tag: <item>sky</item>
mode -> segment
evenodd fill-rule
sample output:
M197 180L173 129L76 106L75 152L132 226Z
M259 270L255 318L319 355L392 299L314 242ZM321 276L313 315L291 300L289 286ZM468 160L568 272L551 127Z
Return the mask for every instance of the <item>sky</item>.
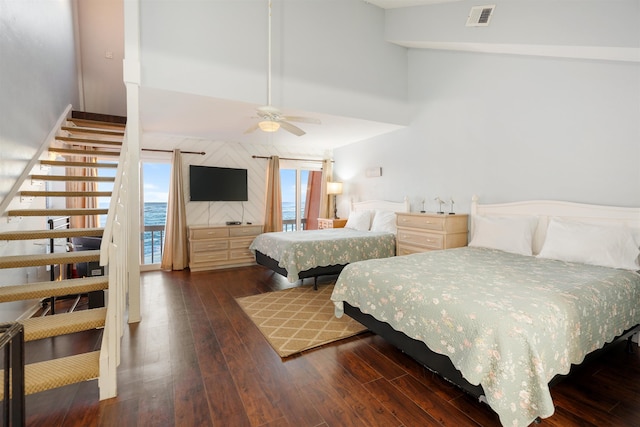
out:
M167 202L168 198L168 190L170 181L171 165L167 163L143 163L143 176L144 202Z

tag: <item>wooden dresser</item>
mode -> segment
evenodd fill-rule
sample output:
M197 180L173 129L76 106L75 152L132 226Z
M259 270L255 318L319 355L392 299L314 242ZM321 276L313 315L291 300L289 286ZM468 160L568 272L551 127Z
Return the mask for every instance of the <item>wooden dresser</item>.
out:
M250 244L257 235L261 234L263 229L262 225L221 225L217 226L189 226L189 267L191 271L200 271L231 267L251 265L255 263L255 257L249 249Z
M319 218L317 219L318 223L318 229L344 228L346 224L347 220L346 218L339 218L335 219L331 218Z
M396 255L405 255L418 252L459 247L467 245L468 221L468 215L462 214L408 213L397 213Z

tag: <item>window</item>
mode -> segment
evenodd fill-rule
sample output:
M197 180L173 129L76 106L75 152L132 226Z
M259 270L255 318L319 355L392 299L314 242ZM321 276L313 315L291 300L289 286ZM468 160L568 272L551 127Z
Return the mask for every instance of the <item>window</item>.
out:
M319 213L320 196L322 179L322 172L319 164L308 165L307 162L281 161L280 175L281 183L282 205L283 231L291 231L317 229L317 220Z

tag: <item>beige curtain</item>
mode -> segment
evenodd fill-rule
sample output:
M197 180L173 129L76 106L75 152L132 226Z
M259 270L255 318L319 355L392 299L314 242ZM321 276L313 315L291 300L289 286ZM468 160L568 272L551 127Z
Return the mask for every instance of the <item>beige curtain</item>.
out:
M187 231L187 226L183 186L183 178L181 154L180 150L175 149L173 153L166 219L164 249L161 262L161 269L168 270L182 270L188 266Z
M93 196L87 196L83 197L66 197L66 207L72 209L98 208L98 202L97 197ZM99 215L92 215L82 216L74 215L70 217L70 228L91 228L99 226ZM66 191L93 192L98 191L98 183L94 181L67 181L65 186ZM66 169L66 175L74 177L97 177L98 173L97 168L85 167L70 167ZM68 156L66 160L71 161L91 163L97 163L96 157L73 156ZM83 149L86 147L73 146L70 148Z
M322 175L322 182L320 198L320 206L319 217L324 218L332 218L333 214L332 199L331 200L327 193L327 182L330 182L332 179L332 161L327 159L323 160Z
M264 232L283 231L282 216L281 187L280 178L279 157L273 155L269 160L266 180L265 215Z

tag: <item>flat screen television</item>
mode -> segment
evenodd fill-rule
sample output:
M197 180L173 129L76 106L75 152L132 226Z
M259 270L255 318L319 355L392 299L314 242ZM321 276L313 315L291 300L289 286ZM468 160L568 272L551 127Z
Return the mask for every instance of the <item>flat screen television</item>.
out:
M242 169L194 165L190 165L190 201L248 201L247 169Z

